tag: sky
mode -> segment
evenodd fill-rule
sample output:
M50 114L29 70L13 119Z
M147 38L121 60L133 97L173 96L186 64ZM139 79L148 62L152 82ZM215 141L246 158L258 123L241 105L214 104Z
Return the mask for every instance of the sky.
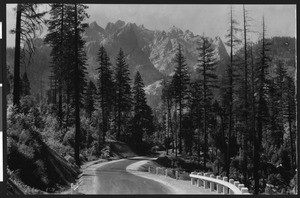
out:
M196 35L202 35L203 33L207 36L212 37L219 36L224 40L229 26L229 15L230 5L220 4L208 5L210 4L188 4L184 5L168 4L126 4L88 4L87 12L91 17L86 21L90 23L96 21L101 27L105 28L108 22L115 22L118 20L122 20L126 22L136 23L138 25L144 25L144 27L153 30L167 30L174 25L184 31L188 29ZM261 32L262 26L262 17L265 16L265 21L267 33L267 37L284 36L296 37L296 5L289 4L283 5L262 5L247 5L246 3L245 7L248 11L248 14L252 19L250 23L250 28L253 32ZM12 30L15 26L15 19L16 15L12 9L16 4L7 4L7 31ZM242 28L242 9L243 9L242 5L233 5L234 15L235 19L240 23L240 28ZM7 33L7 45L11 47L14 46L14 35ZM257 39L258 33L253 33L252 35L253 39ZM40 9L42 10L50 8L44 5Z

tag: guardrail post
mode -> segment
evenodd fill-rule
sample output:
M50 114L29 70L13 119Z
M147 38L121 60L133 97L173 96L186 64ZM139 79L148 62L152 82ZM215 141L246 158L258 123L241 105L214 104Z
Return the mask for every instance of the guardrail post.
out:
M210 190L211 192L214 191L215 182L214 184L214 182L210 182ZM210 176L211 178L215 178L215 177L212 173Z
M245 188L244 184L238 184L238 187L240 191L244 186Z
M248 192L248 188L246 187L242 187L241 190L242 194L251 194Z
M203 185L202 182L202 180L198 179L197 180L197 187L199 187ZM201 172L196 175L202 176L204 174Z
M178 171L177 172L176 170L175 175L177 181L179 179L178 175Z
M234 186L234 179L229 179L229 183L233 184ZM229 194L234 194L232 190L230 188L229 190Z
M165 172L165 177L169 176L168 175L168 169L166 167Z
M217 192L220 193L222 192L222 185L218 184L217 185ZM217 179L222 180L222 177L221 176L217 176Z
M223 194L228 194L228 188L225 186L223 186ZM223 177L223 181L229 182L228 181L228 177Z
M207 189L208 187L209 182L205 180L204 181L204 188ZM204 173L205 178L206 177L209 177L209 173Z
M148 173L151 173L151 167L149 165L148 169Z
M234 181L234 185L238 188L239 182L240 181Z
M191 177L191 185L194 185L194 182L195 178ZM194 173L196 172L191 172L192 175L196 174Z

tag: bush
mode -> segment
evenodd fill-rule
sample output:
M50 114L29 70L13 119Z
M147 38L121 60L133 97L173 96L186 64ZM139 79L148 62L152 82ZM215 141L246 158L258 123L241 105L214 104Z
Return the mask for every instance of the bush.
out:
M192 178L189 177L189 173L185 172L179 172L179 180L184 180L188 181Z
M111 151L109 146L108 145L104 147L101 151L101 158L104 159L109 159L111 156Z
M62 142L63 141L64 133L62 129L59 129L59 124L56 118L54 117L50 114L46 115L45 115L44 119L45 127L43 131L41 133L46 141L49 139L51 139Z
M69 156L71 155L66 155L65 157L66 161L67 161L71 164L75 165L76 163L76 162L74 158L75 157Z
M92 143L94 140L98 140L99 134L95 132L97 131L96 125L95 127L93 122L94 121L85 117L82 117L81 120L81 134L82 146L87 147L89 147Z
M158 157L156 160L157 163L165 167L171 167L172 163L172 160L166 156L162 157Z
M69 145L64 145L60 142L57 141L53 139L48 139L48 141L46 143L49 147L58 153L63 157L69 154L70 153L71 153L75 150Z
M72 129L68 131L65 135L63 139L63 145L71 145L69 146L74 147L75 143L75 130L73 127Z

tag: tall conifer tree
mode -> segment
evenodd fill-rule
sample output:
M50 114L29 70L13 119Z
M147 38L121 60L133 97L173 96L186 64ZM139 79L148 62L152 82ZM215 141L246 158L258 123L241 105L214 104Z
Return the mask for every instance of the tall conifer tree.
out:
M261 45L260 52L260 61L258 67L258 74L257 81L258 85L257 96L257 115L256 128L254 136L254 172L254 178L255 184L254 189L255 189L254 193L257 194L259 193L259 179L260 177L258 172L260 168L260 157L262 141L263 129L264 131L265 127L267 115L268 110L266 104L266 92L267 84L266 77L268 72L268 68L270 63L269 50L269 44L266 40L265 36L266 32L264 17L263 16L262 31L262 38L259 44Z
M126 120L128 119L130 111L132 104L131 89L130 85L129 70L128 65L125 60L125 56L123 51L121 48L116 59L116 64L114 78L115 83L116 99L116 103L115 105L117 117L116 119L117 123L117 129L116 140L120 140L122 134L122 130L126 130L125 129Z
M108 128L108 123L110 115L111 109L112 111L114 93L113 92L114 84L112 76L111 65L110 60L104 47L102 46L101 46L98 53L98 60L100 67L99 65L98 71L99 73L98 86L100 98L100 102L102 117L102 142L105 142L105 138ZM99 135L99 144L100 142L100 133Z
M141 147L144 135L150 134L153 130L153 114L151 108L147 105L146 96L144 89L144 85L143 81L139 72L137 72L135 76L134 83L132 90L133 98L133 108L132 129L132 141L134 142L136 149L141 149Z
M54 82L56 86L54 85L55 93L57 89L58 95L58 105L57 116L59 119L59 123L62 127L63 116L63 112L62 108L63 102L63 85L67 84L64 83L65 79L67 73L65 69L67 63L65 59L67 53L65 47L66 37L66 33L69 28L66 19L67 17L66 10L68 6L64 4L51 4L51 9L49 13L50 15L50 19L46 21L48 26L48 32L49 32L46 36L44 41L49 44L52 48L51 53L52 60L51 61L52 73L52 77ZM56 100L56 94L55 96L55 102Z
M89 81L86 91L85 96L84 109L85 107L86 114L88 118L91 118L92 114L95 109L95 98L97 91L97 89L95 85L92 81Z
M230 171L230 160L232 148L231 148L233 129L234 129L233 112L234 104L233 106L234 84L234 78L235 72L234 74L235 69L234 67L235 63L234 56L234 51L237 46L241 41L236 37L237 33L239 30L237 27L238 23L234 18L234 14L232 6L230 8L230 27L226 36L228 40L226 44L230 49L230 62L227 69L227 77L229 82L225 83L226 88L226 108L229 115L229 119L228 120L229 124L228 128L227 147L227 159L226 166L227 164L226 171L227 177L229 177Z
M16 28L10 31L16 34L15 39L15 48L14 71L14 75L13 98L13 104L19 107L20 103L20 95L21 89L20 80L21 80L20 76L20 72L21 60L25 64L30 63L33 54L35 50L34 40L36 36L37 31L42 31L42 25L44 22L43 17L46 12L39 12L41 13L36 12L38 4L26 3L28 4L17 4L16 11Z
M175 73L173 77L172 83L174 87L174 95L175 101L178 105L179 109L179 135L178 133L179 139L179 153L182 153L182 112L186 102L188 95L188 87L190 79L186 62L184 55L183 55L181 46L179 43L178 50L178 51L175 57L175 61L176 65L175 69Z
M208 147L207 149L208 137L207 133L208 131L208 107L210 106L210 102L212 94L212 88L216 88L216 84L217 76L215 73L215 66L217 62L217 60L215 54L215 50L212 44L212 41L209 40L209 38L202 36L199 45L198 49L199 53L198 64L198 70L200 77L200 81L202 85L203 97L203 123L204 143L204 147L203 151L204 155L204 167L206 168L207 157L207 153Z

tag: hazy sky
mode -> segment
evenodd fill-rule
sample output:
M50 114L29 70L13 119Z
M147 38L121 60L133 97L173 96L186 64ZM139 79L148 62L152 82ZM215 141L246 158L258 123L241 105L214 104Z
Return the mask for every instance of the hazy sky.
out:
M224 40L229 24L229 11L230 5L194 5L190 4L186 5L156 4L152 4L145 5L141 4L137 5L115 4L89 4L87 11L90 16L88 22L96 21L101 26L104 28L108 22L115 22L120 19L126 22L132 22L138 25L143 25L147 28L153 30L167 30L174 25L180 28L184 31L188 29L192 31L195 34L204 34L211 37L219 36ZM246 5L249 15L252 19L250 30L261 32L262 16L264 15L267 28L267 37L280 36L287 36L296 37L296 5ZM15 27L15 14L12 9L15 5L11 4L7 6L7 31ZM242 5L234 5L233 7L236 19L242 24ZM7 42L8 46L14 46L14 35L7 34ZM46 5L43 9L49 9Z

